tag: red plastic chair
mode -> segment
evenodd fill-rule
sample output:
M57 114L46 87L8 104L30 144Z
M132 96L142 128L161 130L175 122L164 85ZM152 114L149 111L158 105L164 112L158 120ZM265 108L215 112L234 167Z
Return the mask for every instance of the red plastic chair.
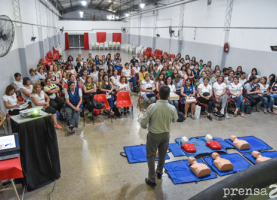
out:
M133 105L131 101L131 98L129 92L125 91L123 92L118 92L117 97L117 106L120 107L132 107L132 119L133 117Z
M104 104L105 108L99 109L94 109L97 110L101 110L99 111L106 110L110 110L111 108L109 104L105 94L96 94L98 95L94 95L94 99L99 101L100 102L104 102ZM109 115L111 119L111 123L113 123L112 118L110 113Z
M171 57L175 58L175 54L171 54Z

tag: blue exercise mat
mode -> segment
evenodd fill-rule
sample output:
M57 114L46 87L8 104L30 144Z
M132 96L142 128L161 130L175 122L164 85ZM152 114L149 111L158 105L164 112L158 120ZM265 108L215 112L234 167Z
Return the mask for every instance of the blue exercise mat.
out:
M124 147L124 148L128 161L130 164L134 163L147 162L146 151L146 145L139 145L135 146L128 146ZM170 158L167 153L166 158L166 159L170 159ZM120 154L123 156L121 152ZM155 159L158 160L158 158Z
M260 152L262 156L272 158L276 158L277 156L277 151L263 151L265 152ZM256 159L252 154L252 153L248 154L244 154L242 155L254 164L258 164L256 163Z
M179 138L175 139L175 141L183 152L189 157L191 156L194 157L198 155L205 155L210 154L214 152L222 152L227 153L226 148L222 145L221 144L222 148L221 150L213 150L210 148L206 146L206 142L204 138L203 140L203 137L196 137L192 138L189 138L188 144L189 143L193 143L195 145L196 151L195 153L188 153L186 152L182 149L181 148L182 143L181 142L181 138Z
M257 138L254 136L247 136L245 137L238 137L238 139L244 140L248 142L250 145L250 149L246 150L240 150L235 147L240 153L249 153L253 151L256 151L269 150L273 148L271 147L264 142L258 138ZM232 145L233 145L233 141L230 139L225 139L225 141Z
M175 157L183 156L187 156L186 155L177 143L169 143L169 148L172 153Z
M222 176L238 172L243 170L252 166L250 163L245 160L242 156L237 153L233 153L235 154L230 154L220 155L220 157L229 160L233 165L233 170L229 171L225 171L223 172L219 171L215 165L213 163L214 159L210 156L211 157L203 157L203 158L208 165L212 167L212 168L218 175Z
M212 179L217 178L217 176L212 170L209 166L208 166L211 170L211 174L207 176L199 178L195 175L193 173L190 169L190 165L188 165L188 160L179 160L181 161L177 161L165 163L164 167L174 184L178 184L185 183L202 181ZM198 163L202 163L205 164L201 159L196 159Z

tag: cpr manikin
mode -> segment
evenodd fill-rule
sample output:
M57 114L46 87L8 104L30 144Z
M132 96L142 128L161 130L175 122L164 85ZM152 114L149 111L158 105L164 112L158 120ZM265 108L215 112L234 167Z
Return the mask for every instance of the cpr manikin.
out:
M256 151L253 151L252 154L256 159L256 162L257 164L268 160L272 158L267 157L263 157L260 152Z
M214 141L212 136L209 134L208 133L205 137L206 142L206 146L207 146L213 150L218 150L222 149L222 148L219 142L218 141Z
M219 171L228 171L233 170L233 165L230 161L226 159L220 158L220 155L218 153L214 152L213 154L212 152L212 158L214 159L213 163Z
M200 163L198 163L194 157L189 157L188 159L190 167L190 169L197 177L201 177L210 175L211 171L207 165Z
M233 144L237 149L242 150L250 149L250 145L247 141L238 139L237 136L233 135L232 134L230 138L233 142Z
M181 148L185 151L189 153L195 153L196 151L195 145L192 143L188 143L188 138L186 137L182 137L181 142L182 143Z

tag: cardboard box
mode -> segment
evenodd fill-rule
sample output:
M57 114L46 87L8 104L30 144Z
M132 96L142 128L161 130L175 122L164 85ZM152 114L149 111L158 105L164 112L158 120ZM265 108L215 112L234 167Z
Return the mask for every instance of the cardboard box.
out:
M172 101L177 100L179 100L180 96L179 98L179 95L175 94L170 94L170 97L169 95L168 100Z

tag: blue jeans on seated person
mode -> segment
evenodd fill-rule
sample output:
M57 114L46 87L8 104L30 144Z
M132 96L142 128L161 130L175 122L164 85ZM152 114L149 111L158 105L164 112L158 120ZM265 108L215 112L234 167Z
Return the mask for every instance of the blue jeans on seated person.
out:
M185 103L186 100L184 96L183 95L180 99L181 102L184 103Z
M133 82L133 85L135 88L136 84L136 78L134 76L130 78L129 81L129 82Z
M244 112L244 104L243 97L241 94L238 99L238 97L231 98L237 102L236 104L236 108L239 108L240 110L240 112Z
M112 111L113 109L113 96L111 94L111 98L107 99L111 108Z
M274 104L274 99L271 95L270 99L268 109L271 109ZM268 99L267 97L263 97L264 105L264 109L267 109Z
M178 100L173 100L175 101L168 100L169 104L174 105L176 108L178 112Z

